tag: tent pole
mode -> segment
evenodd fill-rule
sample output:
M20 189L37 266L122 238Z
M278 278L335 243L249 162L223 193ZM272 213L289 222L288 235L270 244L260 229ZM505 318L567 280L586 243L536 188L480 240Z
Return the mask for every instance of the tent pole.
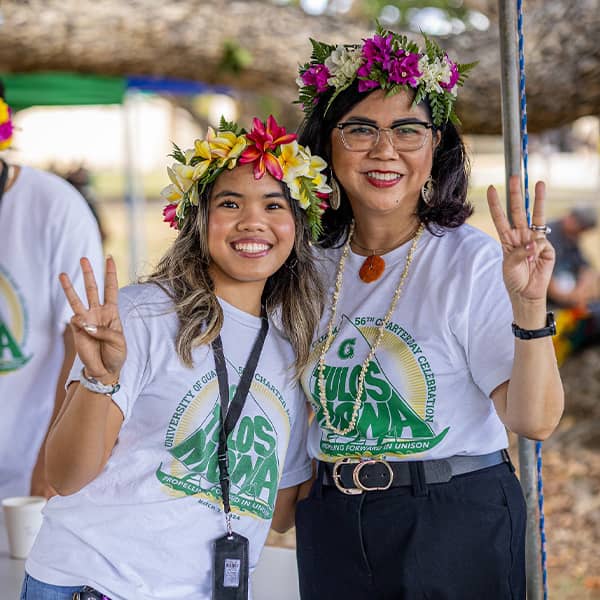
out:
M129 279L131 283L137 279L141 262L144 256L144 235L143 231L144 221L144 199L135 164L136 150L134 141L135 123L134 119L136 110L135 94L126 91L123 104L125 163L125 180L126 194L125 198L128 215L129 249Z
M501 66L502 121L504 144L507 214L511 215L508 207L509 203L508 180L511 175L521 175L521 157L518 58L517 29L517 10L515 1L498 0ZM519 467L520 480L527 504L526 563L527 577L527 600L542 600L542 585L540 565L540 544L538 524L535 442L526 438L519 437Z

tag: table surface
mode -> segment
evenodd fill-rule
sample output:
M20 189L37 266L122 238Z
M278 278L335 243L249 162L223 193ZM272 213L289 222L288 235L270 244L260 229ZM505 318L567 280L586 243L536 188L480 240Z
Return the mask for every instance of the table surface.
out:
M9 556L7 533L4 524L4 515L0 509L0 596L1 600L16 600L19 598L23 577L25 560L13 559Z
M263 550L260 561L252 576L253 600L299 600L298 581L294 550L266 546ZM2 511L0 509L0 600L18 600L20 593L24 572L25 560L14 559L9 556L7 535Z

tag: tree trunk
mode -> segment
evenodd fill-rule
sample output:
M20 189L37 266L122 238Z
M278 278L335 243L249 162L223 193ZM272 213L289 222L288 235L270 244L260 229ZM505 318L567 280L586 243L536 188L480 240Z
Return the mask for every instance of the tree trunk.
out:
M193 79L263 94L272 94L286 101L295 99L296 65L307 60L310 53L309 36L334 43L357 41L373 32L360 23L337 16L310 16L293 7L285 7L258 0L239 1L145 0L76 0L3 0L2 7L4 22L1 26L0 69L9 72L60 70L109 75L141 74ZM559 126L581 116L598 114L600 109L600 0L550 0L529 3L525 16L527 83L529 128L532 132ZM459 62L480 61L465 87L460 91L457 111L463 123L464 131L474 133L496 133L500 132L499 46L497 25L493 24L487 32L470 32L440 41ZM234 73L239 48L250 52L251 63ZM226 46L233 50L233 61L224 60Z

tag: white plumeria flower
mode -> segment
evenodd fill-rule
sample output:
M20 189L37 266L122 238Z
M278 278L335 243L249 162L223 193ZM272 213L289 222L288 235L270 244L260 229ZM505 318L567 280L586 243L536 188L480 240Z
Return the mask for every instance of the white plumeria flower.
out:
M420 79L424 83L425 91L429 93L431 92L442 93L443 90L440 85L440 81L442 81L445 74L443 66L437 57L434 62L430 62L428 57L425 55L419 59L418 66L419 70L422 74Z
M309 168L310 175L308 176L314 177L316 171L320 171L324 170L328 166L324 159L317 155L312 155L310 148L307 146L300 150L300 152Z
M193 167L192 167L178 163L176 163L166 169L170 179L173 184L184 193L186 193L193 183L191 176L193 172Z
M163 198L170 203L177 203L183 198L183 194L180 188L174 184L170 184L161 190L160 194L162 198Z
M288 182L286 182L289 188L291 196L299 203L302 209L306 210L310 205L310 198L303 190L301 186L301 177L298 177Z
M312 182L315 186L317 191L323 193L332 193L332 188L327 185L327 178L320 171L312 180Z
M441 64L441 73L440 82L447 84L451 81L452 74L450 66L446 57L445 56Z
M338 45L324 62L330 74L328 80L328 84L336 88L343 87L346 83L354 78L359 67L362 61L362 56L360 48L347 48L342 45Z
M290 180L291 181L295 179L296 177L307 176L310 167L303 153L301 153L297 141L293 141L289 143L281 146L281 152L278 160L282 168L284 181Z
M325 60L324 63L331 75L335 75L340 68L343 62L343 57L345 49L343 45L338 45Z

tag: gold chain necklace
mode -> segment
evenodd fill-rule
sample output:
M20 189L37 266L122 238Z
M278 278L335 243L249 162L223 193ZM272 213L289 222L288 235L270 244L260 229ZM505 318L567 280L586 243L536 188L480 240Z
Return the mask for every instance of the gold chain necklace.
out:
M344 267L349 252L355 224L353 220L350 226L350 231L341 256L336 277L330 318L327 333L327 338L319 357L318 378L319 399L325 418L325 426L337 434L343 436L355 428L364 387L364 381L368 367L374 356L399 299L413 259L417 244L424 230L423 223L419 226L409 250L399 282L386 315L378 329L378 333L375 342L372 346L366 359L362 364L358 379L357 392L350 421L346 428L340 429L333 425L327 406L324 377L325 361L326 354L329 350L334 339L333 332L339 296L342 288Z

